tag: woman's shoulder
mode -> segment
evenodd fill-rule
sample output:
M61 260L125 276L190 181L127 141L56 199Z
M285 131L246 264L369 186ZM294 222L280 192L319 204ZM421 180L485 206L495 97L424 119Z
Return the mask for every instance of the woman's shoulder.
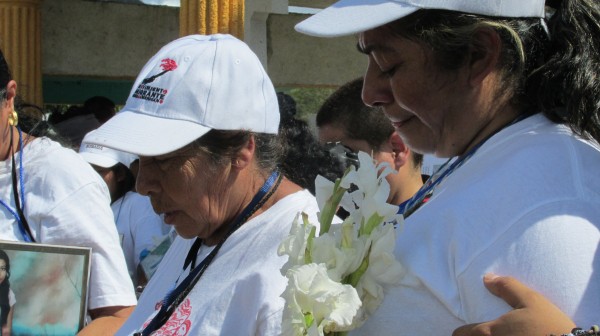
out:
M37 138L27 145L21 155L23 155L23 164L26 170L29 170L28 174L52 174L54 178L60 178L62 173L70 177L79 176L94 176L94 172L88 163L83 160L74 150L64 147L58 143L48 138Z
M102 188L106 188L105 184L97 173L93 170L89 164L80 157L76 152L71 149L66 148L54 141L44 137L36 139L25 147L25 149L21 154L23 157L23 171L25 178L25 184L35 185L45 188L52 187L55 193L61 190L69 192L83 187L87 185L98 185Z

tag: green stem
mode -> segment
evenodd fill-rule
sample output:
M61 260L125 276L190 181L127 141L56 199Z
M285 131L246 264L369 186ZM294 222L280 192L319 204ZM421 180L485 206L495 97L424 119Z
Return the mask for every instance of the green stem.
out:
M327 200L323 210L320 215L319 221L320 225L320 231L319 236L329 231L330 226L343 196L346 191L345 188L340 187L341 179L338 178L335 183L334 187L334 191L331 197Z

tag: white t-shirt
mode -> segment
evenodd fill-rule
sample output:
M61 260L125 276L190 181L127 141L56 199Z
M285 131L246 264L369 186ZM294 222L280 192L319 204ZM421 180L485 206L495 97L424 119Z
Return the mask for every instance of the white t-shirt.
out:
M287 258L277 256L277 247L289 233L293 220L298 212L303 211L309 213L312 222L316 222L317 205L315 199L308 191L304 190L285 197L261 214L247 222L228 238L214 259L193 289L163 327L157 331L154 335L258 335L265 336L281 334L281 320L284 301L280 296L288 282L280 270ZM181 282L189 272L189 268L182 273L184 261L194 240L187 240L177 237L158 269L140 297L138 306L116 335L130 335L150 321L168 290L172 289L179 276ZM205 247L199 252L197 264L199 264L212 248Z
M47 244L92 247L91 270L88 297L88 308L93 309L101 307L135 305L136 299L121 250L112 212L110 208L110 198L106 184L87 162L74 152L47 138L38 138L24 147L23 167L25 198L25 206L24 213L36 242ZM0 205L0 239L15 241L24 241L15 217L4 207ZM12 162L10 158L0 163L0 197L16 212L15 200L13 196L11 170ZM19 156L23 153L19 152L14 156L19 175Z
M116 201L111 205L125 258L130 276L135 279L136 270L139 263L141 254L150 250L169 232L171 227L165 224L161 217L153 211L149 197L130 191Z
M486 290L481 280L486 272L516 277L548 297L573 319L577 325L585 326L600 322L600 256L598 252L600 237L600 149L596 143L575 138L567 127L554 124L541 115L535 115L503 130L491 138L467 161L436 188L433 197L406 220L403 232L398 235L395 255L406 268L408 273L397 287L390 287L381 306L362 328L351 335L410 335L429 334L450 335L459 325L493 320L512 308Z

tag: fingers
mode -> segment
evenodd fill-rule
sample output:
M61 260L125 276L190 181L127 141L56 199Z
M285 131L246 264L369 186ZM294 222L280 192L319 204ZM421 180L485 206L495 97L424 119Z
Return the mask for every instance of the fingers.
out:
M489 323L480 323L478 324L473 324L465 325L454 330L452 336L488 336L492 335L490 329Z
M540 295L514 278L509 276L499 276L489 273L484 276L483 280L485 287L492 293L502 299L515 309L525 307L532 297L538 295Z

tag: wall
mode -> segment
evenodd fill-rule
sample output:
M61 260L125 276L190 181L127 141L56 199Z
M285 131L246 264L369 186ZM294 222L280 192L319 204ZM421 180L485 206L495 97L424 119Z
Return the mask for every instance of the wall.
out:
M149 6L130 4L95 2L79 0L45 0L42 6L42 71L44 75L93 76L97 77L134 79L143 65L161 46L178 37L179 30L178 21L179 8Z
M80 103L92 94L105 94L122 104L134 79L143 65L161 46L178 37L178 8L79 0L45 0L42 4L42 71L44 78L44 98L47 103ZM307 16L296 14L270 14L266 22L266 39L253 39L249 41L251 48L264 50L264 44L266 40L267 70L277 87L335 87L362 74L367 59L356 51L354 37L323 39L306 36L296 32L293 28L295 24ZM261 0L247 0L247 7L258 6ZM293 0L290 5L306 5L306 0ZM324 7L331 0L319 0L316 4ZM266 0L267 3L284 0ZM257 41L261 42L259 46L252 46Z
M293 29L294 25L309 16L297 14L279 15L273 14L269 16L268 27L268 71L275 84L282 86L338 86L361 75L366 67L366 57L356 50L356 37L352 36L337 38L317 38L298 33Z

